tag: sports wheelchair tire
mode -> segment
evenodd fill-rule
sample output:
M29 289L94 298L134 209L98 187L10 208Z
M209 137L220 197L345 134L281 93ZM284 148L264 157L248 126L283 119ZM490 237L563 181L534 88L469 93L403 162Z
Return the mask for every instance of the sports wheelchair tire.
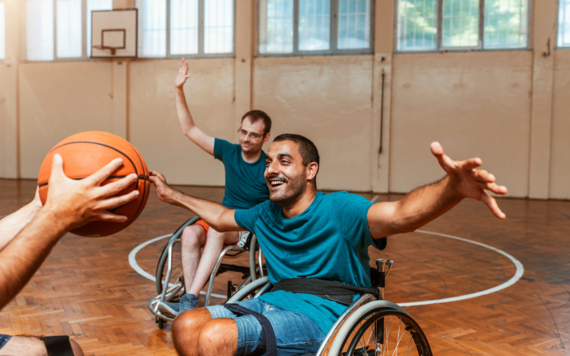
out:
M168 242L163 248L158 262L155 277L156 275L156 286L157 294L161 295L163 286L163 280L166 275L166 263L168 255L167 247ZM190 219L180 226L171 236L168 241L170 242L171 240L180 238L183 231L186 227L192 225L201 218L196 216ZM182 269L181 261L179 268Z
M386 302L381 301L366 304L359 309L351 316L352 322L348 325L341 327L330 349L329 356L338 355L349 356L372 355L376 356L395 355L432 356L431 348L425 335L419 326L410 315L392 303L396 308L386 307Z

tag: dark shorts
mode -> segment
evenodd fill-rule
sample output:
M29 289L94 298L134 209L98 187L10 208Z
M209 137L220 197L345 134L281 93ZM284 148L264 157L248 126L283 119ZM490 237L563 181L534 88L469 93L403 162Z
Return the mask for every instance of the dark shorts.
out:
M277 346L277 355L282 356L287 356L309 354L316 354L325 336L325 335L311 319L299 313L285 310L276 306L256 298L235 303L240 305L265 316L269 321L274 329ZM209 311L213 318L231 318L235 320L238 331L238 344L236 356L248 355L255 351L259 345L261 335L262 327L259 321L252 315L237 316L221 305L206 307Z
M2 349L10 339L12 337L11 335L1 334L0 335L0 349Z

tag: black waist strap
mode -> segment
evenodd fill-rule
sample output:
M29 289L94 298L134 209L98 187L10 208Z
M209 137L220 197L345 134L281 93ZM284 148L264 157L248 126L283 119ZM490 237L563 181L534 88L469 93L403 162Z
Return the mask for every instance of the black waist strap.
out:
M252 355L256 355L259 356L264 354L267 356L277 356L276 341L275 334L270 322L266 317L259 313L253 311L237 304L227 303L223 305L227 309L240 316L245 315L251 315L255 317L260 323L262 327L262 331L260 339L259 346Z
M351 305L356 294L365 294L369 293L379 297L379 290L374 287L358 287L349 285L336 281L326 280L311 278L298 278L294 279L287 279L279 281L272 289L271 292L281 290L289 292L311 294L346 305Z
M44 342L47 352L49 356L74 356L73 351L68 336L64 335L65 336L50 336L41 338Z

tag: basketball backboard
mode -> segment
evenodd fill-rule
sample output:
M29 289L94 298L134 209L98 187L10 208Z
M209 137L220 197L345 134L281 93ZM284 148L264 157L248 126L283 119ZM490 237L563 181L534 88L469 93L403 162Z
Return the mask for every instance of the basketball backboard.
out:
M91 32L91 41L92 47L91 54L91 58L136 58L138 47L137 43L138 19L137 9L128 9L124 10L92 11Z

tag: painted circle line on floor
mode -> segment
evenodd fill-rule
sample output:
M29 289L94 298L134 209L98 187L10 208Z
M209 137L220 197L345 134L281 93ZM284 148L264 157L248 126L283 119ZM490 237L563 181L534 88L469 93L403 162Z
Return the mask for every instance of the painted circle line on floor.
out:
M396 303L404 307L435 304L452 302L469 299L497 292L513 285L524 275L524 268L521 262L509 254L499 249L482 243L451 235L421 230L416 230L415 232L449 238L477 245L494 251L508 258L515 265L516 269L515 275L509 280L502 284L492 288L478 292L460 296L433 300L404 303ZM135 247L129 255L129 262L132 268L138 273L149 280L156 281L156 278L149 273L143 270L136 262L136 254L144 247L152 243L172 236L170 233L147 241ZM227 297L222 295L212 294L212 296L225 299Z

